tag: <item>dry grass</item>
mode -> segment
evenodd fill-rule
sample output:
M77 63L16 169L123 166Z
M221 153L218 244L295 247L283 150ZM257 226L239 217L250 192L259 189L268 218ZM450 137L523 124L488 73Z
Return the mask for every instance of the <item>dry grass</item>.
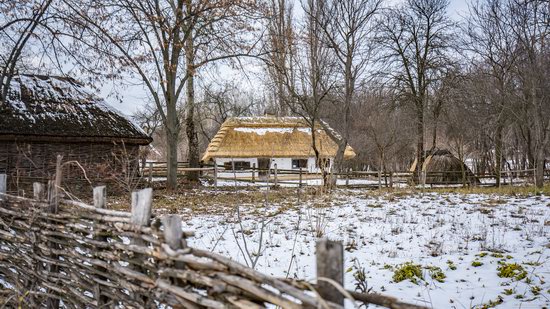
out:
M165 190L156 190L154 197L154 211L165 213L175 213L192 215L203 214L223 215L232 213L237 205L246 205L249 210L249 214L257 214L257 212L264 211L264 203L267 197L267 205L274 205L268 214L262 214L270 216L296 208L299 200L296 188L281 188L265 191L253 188L235 191L229 187L224 190L190 189L181 191L177 193L170 193ZM499 197L514 196L531 196L539 194L550 195L550 183L540 190L532 186L526 187L514 187L504 186L500 188L490 187L444 188L428 188L424 190L407 188L383 188L379 190L354 190L340 189L334 194L319 194L319 188L309 187L301 189L300 205L307 201L314 208L323 208L345 203L345 196L362 196L377 197L391 202L422 193L436 193L443 194L452 193L468 195L473 194L482 194L493 195L497 196L483 203L486 207L497 206L504 201ZM108 208L120 210L129 210L130 196L108 196Z

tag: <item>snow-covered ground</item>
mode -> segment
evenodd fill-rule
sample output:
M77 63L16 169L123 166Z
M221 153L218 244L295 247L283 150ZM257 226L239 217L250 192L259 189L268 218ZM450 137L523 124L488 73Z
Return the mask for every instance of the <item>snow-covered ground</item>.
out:
M345 248L346 289L354 289L356 282L354 275L358 269L364 268L368 286L373 291L397 297L405 301L435 308L470 308L503 300L496 308L540 308L550 306L550 196L517 197L428 193L386 194L368 197L364 191L340 190L334 195L323 197L297 202L297 196L289 196L287 201L257 206L242 204L239 209L242 226L238 222L236 209L209 214L193 215L184 212L184 229L196 231L196 236L189 240L192 246L215 251L244 263L251 263L257 253L263 224L263 234L259 257L255 269L276 276L315 280L315 241L320 236L343 241ZM422 268L423 279L418 279L416 284L409 280L398 282L392 278L397 266L407 261L423 266L439 266L446 277L440 282L433 279L428 269ZM517 263L526 271L526 275L515 278L499 278L497 267Z

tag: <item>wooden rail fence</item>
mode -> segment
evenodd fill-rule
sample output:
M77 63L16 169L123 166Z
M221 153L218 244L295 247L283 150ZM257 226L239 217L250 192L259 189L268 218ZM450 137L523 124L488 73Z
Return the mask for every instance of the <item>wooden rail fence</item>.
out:
M37 182L34 186L34 199L5 194L0 177L0 275L3 306L25 308L43 307L52 308L109 308L118 307L151 308L166 305L176 308L263 308L269 304L286 308L343 308L343 297L351 297L356 301L375 304L391 308L424 308L419 306L404 303L394 298L377 294L363 294L336 288L325 282L336 282L341 286L343 281L343 256L342 243L320 240L317 245L317 267L319 284L308 284L298 280L280 279L265 275L221 255L188 246L185 239L192 236L193 232L183 232L181 217L174 215L152 216L152 189L145 189L132 193L131 213L106 209L106 187L96 187L93 191L93 205L63 199L60 176L46 186Z

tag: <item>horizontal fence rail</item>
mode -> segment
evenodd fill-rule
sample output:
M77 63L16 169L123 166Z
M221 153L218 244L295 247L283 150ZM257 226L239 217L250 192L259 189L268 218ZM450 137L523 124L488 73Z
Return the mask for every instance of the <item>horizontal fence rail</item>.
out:
M492 186L496 185L496 178L500 177L500 185L510 185L529 182L534 182L535 169L507 170L500 171L500 175L488 173L480 173L476 174L469 171L433 171L423 172L419 178L414 171L366 171L350 169L339 173L330 172L329 176L344 180L344 183L338 183L338 186L349 187L392 187L396 185L409 185L414 184L422 186L431 185L461 185ZM262 185L287 185L302 186L307 185L307 180L322 179L323 175L319 172L311 172L304 168L286 169L279 169L276 164L270 168L259 168L255 166L244 168L227 168L222 165L204 164L197 168L190 168L187 162L178 162L178 176L183 177L188 172L199 172L204 179L209 179L217 187L218 181L235 182ZM147 162L141 173L148 178L150 184L155 177L166 177L167 171L167 162ZM353 180L371 180L371 183L354 183ZM550 170L544 170L545 178L550 178Z

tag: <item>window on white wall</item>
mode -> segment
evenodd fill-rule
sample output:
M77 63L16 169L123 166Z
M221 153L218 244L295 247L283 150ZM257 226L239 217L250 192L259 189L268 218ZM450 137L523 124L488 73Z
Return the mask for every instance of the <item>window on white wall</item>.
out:
M292 169L307 168L307 159L292 159Z
M224 168L227 170L233 170L233 167L235 170L239 170L250 169L251 165L249 161L230 161L224 163Z

